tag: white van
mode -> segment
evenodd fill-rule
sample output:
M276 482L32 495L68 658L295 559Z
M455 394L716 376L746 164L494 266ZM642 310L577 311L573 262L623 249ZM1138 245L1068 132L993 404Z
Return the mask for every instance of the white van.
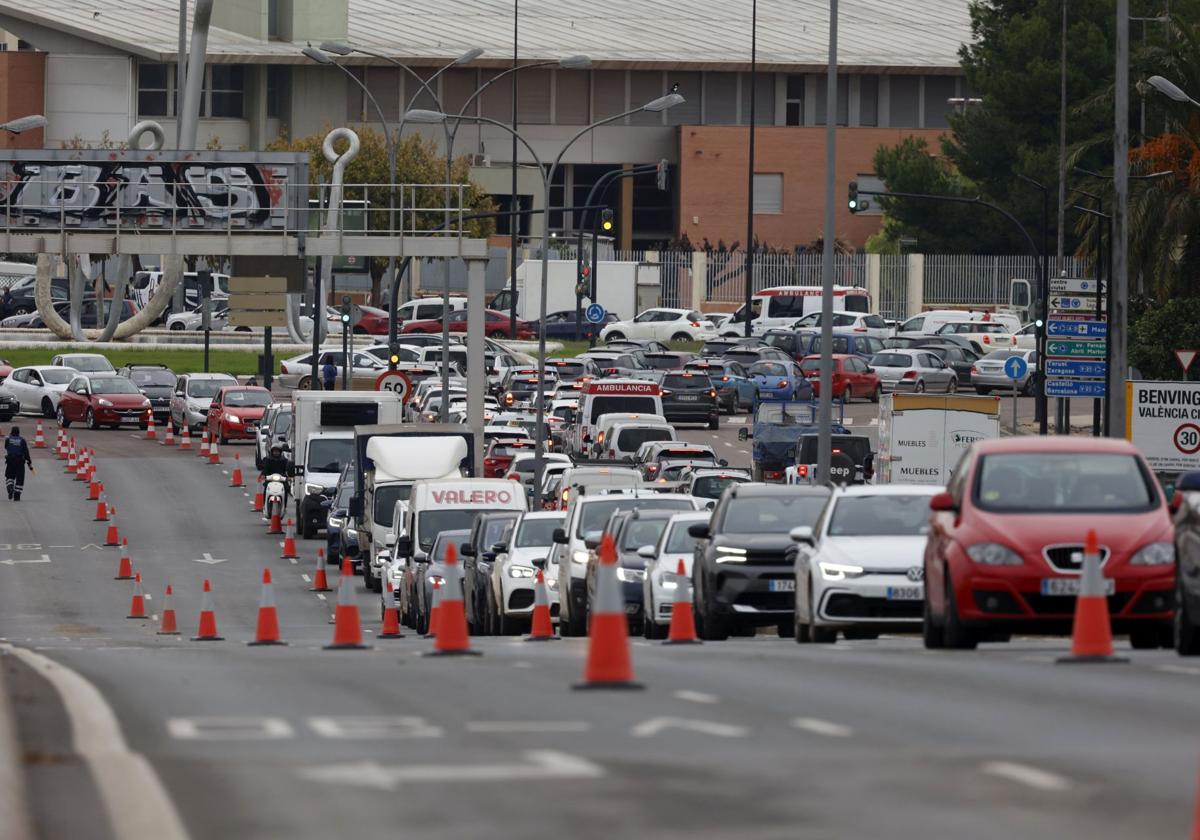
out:
M427 556L440 532L471 529L476 513L502 511L526 512L526 494L519 481L505 479L446 478L413 482L407 505L396 504L393 509L392 531L386 536L393 549L393 563L411 560L418 553Z
M661 389L657 383L644 380L626 379L606 379L588 381L581 392L575 426L566 435L567 453L586 458L597 431L596 424L602 415L620 412L663 416Z
M935 335L946 323L971 321L998 321L1008 328L1007 332L1015 334L1020 330L1022 325L1018 315L1011 313L964 309L937 309L925 311L909 318L897 327L896 336L917 338Z
M643 442L650 440L676 440L676 430L662 415L646 415L622 412L603 415L599 418L596 425L597 431L592 448L593 458L618 460L628 456L632 457Z
M444 303L441 296L409 300L397 308L397 321L401 323L410 321L441 319L444 309ZM450 312L467 309L467 297L449 297Z
M145 308L163 281L163 271L138 271L134 276L127 289L127 296L134 300L139 309ZM191 310L199 306L201 299L197 272L185 272L183 277L185 309ZM213 284L211 299L215 301L229 299L229 275L214 272L211 276Z
M761 335L772 328L787 328L804 315L822 310L823 286L810 286L791 285L764 288L751 296L752 334ZM868 314L872 311L871 299L867 289L854 286L835 285L833 289L833 311ZM721 335L744 335L745 309L744 303L720 330Z

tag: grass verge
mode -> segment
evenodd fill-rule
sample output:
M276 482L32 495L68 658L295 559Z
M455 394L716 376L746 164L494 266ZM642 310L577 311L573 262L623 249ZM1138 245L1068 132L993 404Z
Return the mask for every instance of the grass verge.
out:
M117 369L126 364L164 364L176 373L195 372L204 370L202 350L176 350L157 347L144 349L112 350L102 352ZM210 353L209 371L239 375L257 374L257 354L245 352L212 349ZM56 351L34 348L17 348L7 349L0 345L0 356L14 366L49 364Z

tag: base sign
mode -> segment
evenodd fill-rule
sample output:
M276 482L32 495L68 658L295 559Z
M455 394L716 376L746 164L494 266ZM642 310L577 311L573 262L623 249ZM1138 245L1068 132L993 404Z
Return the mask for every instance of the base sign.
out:
M375 380L375 391L390 391L399 395L403 403L407 403L412 395L412 382L408 375L402 371L396 370L391 370L381 373Z
M588 322L595 324L603 322L607 314L604 307L597 303L591 303L586 309L585 315Z
M1126 436L1143 454L1154 472L1180 472L1200 469L1200 382L1126 381Z

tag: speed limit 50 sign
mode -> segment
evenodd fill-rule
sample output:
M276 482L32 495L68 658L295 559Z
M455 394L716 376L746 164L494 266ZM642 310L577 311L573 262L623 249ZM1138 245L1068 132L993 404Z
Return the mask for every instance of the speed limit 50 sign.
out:
M404 371L392 370L381 373L375 381L375 391L390 391L396 393L400 396L402 403L407 403L412 394L412 381Z
M1126 381L1126 436L1143 454L1154 471L1177 472L1200 469L1200 383L1155 381Z

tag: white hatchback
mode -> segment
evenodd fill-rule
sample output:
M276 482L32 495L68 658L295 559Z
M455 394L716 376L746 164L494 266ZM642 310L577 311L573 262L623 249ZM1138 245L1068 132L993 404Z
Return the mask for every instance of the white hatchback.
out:
M626 339L653 339L661 341L705 341L717 337L717 328L698 311L686 309L654 308L643 311L632 320L612 322L600 332L600 339L605 342Z
M688 526L697 523L707 523L711 517L710 511L680 513L671 516L656 545L640 547L638 554L646 561L643 591L644 636L649 639L665 639L669 629L674 601L679 585L690 587L695 545L697 540L688 533ZM680 562L684 565L682 578L678 573Z

